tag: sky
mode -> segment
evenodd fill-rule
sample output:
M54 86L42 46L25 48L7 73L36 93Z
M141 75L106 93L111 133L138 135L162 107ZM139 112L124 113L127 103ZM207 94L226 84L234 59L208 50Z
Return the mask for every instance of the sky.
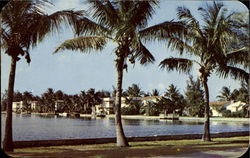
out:
M27 64L23 57L17 64L15 83L15 91L21 91L19 92L30 91L35 95L39 95L46 91L49 88L53 88L55 91L60 90L68 94L76 94L83 90L87 90L90 88L94 88L97 90L113 90L112 86L115 86L116 80L115 61L115 56L112 52L115 47L114 43L109 43L103 51L93 51L90 53L83 53L79 51L62 51L56 54L51 54L65 40L75 38L72 32L69 28L65 28L58 33L60 34L53 33L49 35L36 47L30 50L31 58L31 63ZM124 71L123 89L127 89L130 85L134 83L138 84L144 92L150 92L154 89L158 89L162 95L170 84L174 84L183 95L186 88L186 83L188 79L189 75L185 74L179 74L177 71L169 72L162 70L158 67L159 63L164 59L171 56L176 56L176 52L168 49L165 43L161 42L153 42L144 44L151 51L155 58L155 63L146 66L142 66L137 63L135 66L129 64L128 72ZM199 19L197 8L207 3L204 1L178 1L171 0L169 1L162 1L157 9L155 14L149 24L149 26L153 25L176 18L176 8L179 6L185 6ZM215 101L216 97L223 86L229 86L231 90L240 87L240 81L237 81L230 78L223 79L213 74L208 80L208 84L210 92L210 101ZM48 14L52 13L59 10L72 9L77 10L86 9L89 7L84 3L84 0L53 0L54 6L46 10ZM7 89L8 81L8 77L10 69L10 57L5 54L1 50L1 92ZM244 5L237 1L223 1L227 8L233 11L249 11ZM191 73L196 79L198 76L198 70L196 65L194 68Z

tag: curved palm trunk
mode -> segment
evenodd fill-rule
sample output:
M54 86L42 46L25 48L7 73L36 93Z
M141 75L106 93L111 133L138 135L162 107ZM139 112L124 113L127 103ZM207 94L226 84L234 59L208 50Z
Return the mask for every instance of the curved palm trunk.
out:
M204 131L202 139L204 141L211 141L210 132L210 121L209 110L210 112L209 103L209 91L207 83L207 79L205 79L201 82L203 82L203 84L205 92L205 118L204 127Z
M119 58L118 56L117 65L117 89L115 99L115 120L116 134L116 138L117 146L124 147L129 145L125 136L122 125L121 116L121 102L122 88L123 70L123 66L124 58Z
M12 127L12 107L13 97L14 89L15 75L16 65L16 61L12 56L11 64L11 68L9 76L8 94L7 110L5 128L5 135L3 143L3 150L6 151L13 151L13 144Z

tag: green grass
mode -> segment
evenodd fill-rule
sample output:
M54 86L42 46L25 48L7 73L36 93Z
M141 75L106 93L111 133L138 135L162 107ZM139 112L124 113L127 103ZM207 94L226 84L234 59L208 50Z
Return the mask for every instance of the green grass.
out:
M247 136L242 136L242 137L220 138L216 138L212 140L214 141L208 142L204 142L199 139L191 140L180 140L158 141L151 141L133 142L129 142L130 146L130 147L125 148L121 148L124 150L139 149L150 149L162 147L167 147L165 146L176 148L181 148L190 146L191 147L201 148L214 147L233 147L231 146L247 147L249 141L249 137ZM116 147L116 143L106 143L108 144L104 144L82 145L78 145L62 146L40 147L15 149L15 152L37 153L41 153L45 152L50 153L57 152L61 152L64 150L72 150L85 151L106 150L114 150L121 149L120 147Z

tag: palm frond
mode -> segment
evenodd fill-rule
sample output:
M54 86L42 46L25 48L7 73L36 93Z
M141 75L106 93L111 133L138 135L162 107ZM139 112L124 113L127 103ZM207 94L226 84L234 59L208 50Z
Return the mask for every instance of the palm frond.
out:
M249 56L248 58L249 52L249 48L244 47L244 48L237 50L234 51L229 53L226 55L227 61L229 65L235 65L239 64L244 66L244 68L248 68L249 66Z
M54 52L55 53L56 53L63 50L79 50L83 52L94 50L102 50L106 44L107 40L105 37L99 36L83 36L85 37L80 37L68 40L67 40L60 45Z
M171 57L171 58L164 59L164 60L160 62L159 67L162 69L166 69L167 71L171 71L175 70L179 72L180 73L189 73L191 70L193 65L193 61L188 59L182 58L175 58Z
M87 0L88 2L91 6L89 9L90 12L93 12L93 18L96 19L99 24L103 24L105 26L111 27L115 25L119 22L120 19L116 11L115 7L111 7L116 4L114 1L114 3L101 0Z
M111 34L112 31L107 28L106 27L91 20L85 17L84 17L80 19L79 19L74 26L74 33L79 36L80 35L86 34L87 35L100 35Z
M146 26L149 19L153 17L152 16L155 12L154 8L157 6L158 6L159 0L148 0L144 1L136 1L134 5L133 4L133 9L130 10L132 17L130 18L129 23L137 27L142 28Z
M162 23L161 23L147 28L140 31L139 32L139 36L145 41L163 40L164 40L173 35L179 34L177 35L185 34L186 30L186 28L184 24L181 22L167 21Z
M153 63L155 60L153 56L147 48L146 48L140 41L139 46L136 47L134 51L135 53L134 58L138 60L141 63L139 64L145 65L149 63Z
M249 73L242 69L236 67L228 66L220 66L217 70L216 68L217 72L217 75L218 73L220 77L227 78L229 76L233 77L232 78L236 80L237 79L244 81L246 81L248 84L249 77Z

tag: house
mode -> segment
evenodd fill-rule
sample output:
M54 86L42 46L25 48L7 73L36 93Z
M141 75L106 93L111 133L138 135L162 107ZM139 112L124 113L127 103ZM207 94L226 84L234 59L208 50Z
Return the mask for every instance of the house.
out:
M148 97L144 97L142 98L142 102L145 106L147 103L148 102L157 102L157 100L162 98L162 96L146 96Z
M12 111L15 112L21 112L22 108L24 107L23 102L24 101L19 101L21 102L12 102Z
M105 97L107 98L103 98L102 101L101 105L99 106L102 106L104 111L105 111L106 114L113 114L114 112L113 108L114 106L114 98L112 97Z
M15 112L22 112L24 110L25 106L25 102L23 101L19 101L21 102L12 102L12 111ZM35 110L37 106L38 102L39 101L28 101L27 100L26 105L28 104L31 110Z
M234 102L236 101L219 101L215 102L211 102L209 103L211 108L212 114L212 116L216 117L220 117L222 116L221 109L229 110L231 112L237 112L243 109L243 107L247 104L245 103L240 101Z
M55 103L55 108L54 106L55 110L56 111L57 111L61 109L64 105L64 101L62 100L56 100Z
M38 102L39 101L31 101L29 102L31 106L31 110L33 111L36 110Z
M96 105L96 111L97 113L98 109L102 110L107 114L112 114L114 113L114 109L115 99L114 97L107 97L102 99L102 103L100 105ZM131 98L129 97L125 98L127 97L122 97L121 100L121 108L126 107L130 106L129 105L126 101L126 99L131 99L135 101L140 101L143 99L140 97L135 97Z

